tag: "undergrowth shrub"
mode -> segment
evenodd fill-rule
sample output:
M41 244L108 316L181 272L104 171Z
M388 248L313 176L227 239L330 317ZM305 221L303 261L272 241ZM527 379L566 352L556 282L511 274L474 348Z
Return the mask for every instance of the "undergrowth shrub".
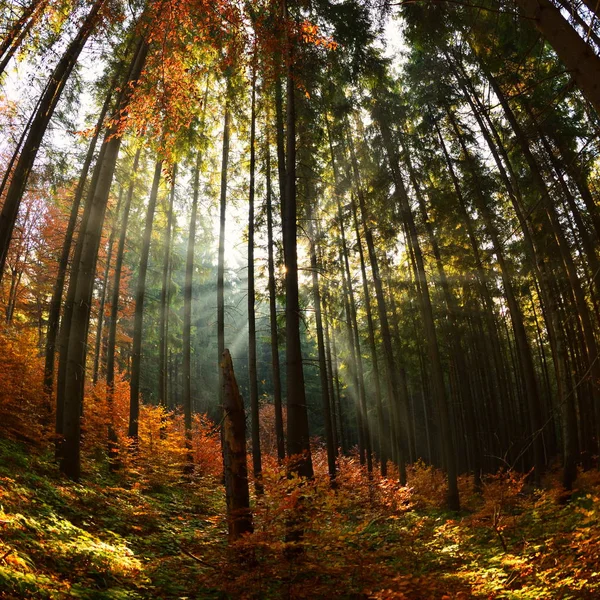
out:
M331 486L327 470L326 450L316 447L312 454L315 476L311 482L289 474L289 460L280 465L272 456L264 455L263 480L264 494L256 495L253 505L254 533L244 537L231 547L197 548L210 564L218 565L222 574L218 586L220 590L235 598L281 597L306 598L329 597L334 588L337 597L362 597L366 590L377 589L381 579L391 576L390 560L409 562L407 545L398 542L405 533L398 524L410 508L410 491L393 480L383 478L374 473L370 478L356 456L341 458L335 484ZM301 536L290 538L290 527L301 531ZM206 582L214 581L214 571L206 573Z
M486 475L483 479L482 486L482 503L478 511L471 516L471 524L476 527L484 527L494 532L498 539L504 551L508 552L508 542L506 536L507 530L517 530L518 516L526 506L532 503L532 498L525 495L523 491L527 478L529 474L519 473L511 469L501 469L495 474Z
M99 457L107 452L109 427L111 423L117 438L116 466L139 487L159 489L181 481L190 458L192 459L196 475L219 477L222 472L222 464L219 431L206 415L193 415L191 449L186 445L183 413L179 411L169 411L160 406L141 404L139 420L139 437L135 441L128 437L129 405L129 383L119 374L115 382L112 401L109 405L105 382L101 381L87 389L82 429L83 433L83 454L87 468L93 468Z
M427 465L421 458L417 462L407 466L407 482L413 493L413 501L418 509L437 508L441 508L444 506L446 497L446 478L443 471L431 465Z
M37 331L27 328L6 327L0 328L0 410L0 436L10 439L23 441L38 447L49 440L50 426L54 424L53 403L43 390L43 360L39 355L39 348L37 344Z

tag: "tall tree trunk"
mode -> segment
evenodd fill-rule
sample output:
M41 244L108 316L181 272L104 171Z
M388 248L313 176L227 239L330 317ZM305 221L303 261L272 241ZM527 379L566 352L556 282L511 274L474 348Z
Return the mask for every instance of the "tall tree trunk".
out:
M348 454L348 443L344 417L344 413L342 409L339 374L338 355L335 330L332 326L331 333L331 343L333 366L333 376L335 384L337 401L337 412L339 420L339 430L340 448L343 455Z
M462 77L455 71L456 76L470 105L485 140L492 154L498 170L518 219L525 244L525 251L533 271L539 294L540 303L552 354L558 394L566 402L573 403L572 394L565 392L567 383L565 378L568 373L562 331L552 288L549 282L552 276L549 272L548 264L544 260L539 246L539 242L533 235L524 210L523 200L520 193L518 182L506 151L490 117L481 102L466 74L458 61L451 61L457 69L461 69ZM572 439L577 436L572 432L568 435ZM567 462L572 462L570 457Z
M356 344L356 339L354 334L349 288L347 278L347 272L345 266L344 254L340 244L339 257L340 272L341 274L343 304L345 316L346 334L348 348L350 357L348 369L352 380L352 385L351 389L354 396L355 411L357 422L358 446L361 465L365 463L365 455L364 430L362 426L360 407L360 387L358 375L358 370ZM349 444L353 443L349 431ZM344 240L341 244L346 244Z
M338 192L340 181L333 145L333 140L327 116L325 116L325 123L327 131L331 162L334 174L334 178L338 225L340 233L340 267L342 271L343 293L345 309L347 318L348 342L351 356L352 372L354 383L354 391L356 395L356 414L357 420L360 464L367 463L368 473L372 472L372 456L367 414L364 375L356 313L356 307L350 269L343 214L341 202Z
M256 64L254 64L252 73L250 147L250 161L248 214L248 240L247 244L248 260L248 291L247 295L248 307L248 370L252 433L252 445L253 473L255 480L255 488L258 494L263 492L262 477L262 462L260 442L260 422L256 346L256 298L255 287L254 254L255 214L254 216L255 193L256 143Z
M465 418L465 423L468 434L470 449L468 453L474 476L474 485L477 490L481 487L481 473L482 469L481 450L474 409L474 402L471 387L471 382L465 359L465 351L463 347L462 332L458 317L459 311L457 300L452 291L446 273L438 241L430 220L426 204L407 148L404 145L404 159L408 168L410 178L418 203L430 246L434 256L440 284L446 305L448 318L448 335L452 350L452 360L455 366Z
M324 327L324 335L327 366L327 375L328 391L330 402L332 437L335 457L337 457L339 452L339 440L337 420L337 412L334 382L335 377L331 349L331 341L329 321L327 306L327 291L325 291L322 300L322 307Z
M169 198L169 204L167 210L167 223L164 235L163 245L164 249L161 292L160 299L159 344L158 385L158 401L159 405L166 409L167 407L168 389L168 372L167 368L168 350L168 319L170 307L169 302L171 251L171 245L174 214L174 205L177 170L176 162L173 166L171 176L171 188Z
M98 173L97 185L88 196L87 202L90 206L89 219L85 230L80 231L77 243L81 248L72 315L69 330L65 384L64 420L63 427L64 443L60 466L62 471L71 478L78 479L80 475L80 421L83 399L85 374L86 346L98 250L107 202L122 138L118 133L118 124L114 124L107 132L105 140L105 150L102 161L97 164L95 169ZM149 48L145 41L140 41L127 80L121 91L116 115L125 115L135 84L141 74Z
M266 163L266 200L267 234L268 274L269 311L271 358L273 385L273 390L275 421L275 427L278 459L281 463L285 458L285 441L282 408L282 397L277 320L277 304L274 255L273 222L271 168L269 137L269 129L267 124L267 130L265 143Z
M89 171L93 158L98 139L107 113L109 108L113 90L111 85L111 89L107 95L99 116L83 165L75 192L58 265L58 271L48 312L48 323L45 350L44 387L47 393L51 393L53 384L56 343L59 330L60 313L64 288L71 250L73 237L77 223L80 205Z
M498 410L503 411L505 407L505 399L510 397L511 390L506 379L506 366L502 356L501 344L498 334L493 302L487 284L487 278L483 264L479 242L466 209L466 205L461 184L456 173L442 134L437 123L435 127L444 158L456 193L457 203L472 251L474 260L477 286L483 305L482 311L488 333L485 337L486 351L492 358L491 362L494 366L496 384L490 387L495 401L494 412ZM486 373L486 379L490 377L492 373ZM497 424L499 419L494 419L492 423ZM504 418L500 422L505 423Z
M192 310L194 263L194 252L196 236L196 226L198 207L201 163L202 159L202 152L198 149L193 177L193 198L189 224L188 242L187 247L184 294L182 356L183 354L183 403L186 444L188 451L188 473L193 469L191 450L192 428L192 370L191 351L192 347L191 338ZM204 106L206 106L206 94L205 96Z
M571 76L584 95L591 103L599 114L600 112L600 59L587 42L583 40L555 6L548 0L515 0L525 17L532 20L535 26L549 43L570 72Z
M348 247L346 241L344 218L341 204L338 196L338 217L341 237L343 266L345 270L345 275L348 295L350 332L353 337L353 345L355 352L355 369L357 385L357 422L359 433L359 452L361 465L367 464L368 473L372 473L372 457L371 438L369 428L364 375L364 370L357 315L356 302L349 260Z
M224 118L223 131L220 198L219 219L220 226L219 231L217 278L217 332L218 356L222 357L225 350L225 316L224 293L225 249L226 213L228 173L230 130L230 89L228 84ZM219 369L219 392L222 396L223 384L223 371Z
M116 205L107 248L105 269L103 278L98 312L92 376L93 385L97 383L99 374L102 354L102 348L104 336L105 314L106 299L109 294L110 271L111 265L115 238L118 227L119 217L123 194L123 189L119 185L119 193L118 200Z
M296 118L295 97L296 79L294 71L295 58L293 44L288 42L287 73L286 84L287 106L287 139L285 199L283 227L284 262L285 266L286 328L286 361L287 377L286 381L287 403L287 456L296 458L292 469L302 477L313 478L313 468L310 449L310 443L300 336L300 311L298 281L297 238L296 156ZM284 9L284 19L289 19L286 3Z
M458 488L456 456L450 412L449 410L433 312L423 257L414 218L409 200L399 168L398 158L392 141L391 134L386 121L381 119L382 133L395 186L396 199L399 203L401 215L404 222L409 236L416 265L415 275L419 283L420 291L421 309L433 379L432 383L439 413L442 433L442 439L448 482L448 491L447 502L449 509L458 511L460 507Z
M310 238L310 257L312 276L313 299L315 314L320 381L321 393L323 408L323 414L329 478L333 481L336 475L336 461L331 412L331 399L329 393L325 345L323 327L323 321L321 301L321 293L319 288L318 265L316 248L317 240L313 221L314 215L308 214L309 224L308 231Z
M0 281L3 274L6 258L22 197L41 142L60 97L79 55L91 34L99 23L101 9L107 0L96 0L74 39L72 41L54 70L37 109L37 113L31 125L29 133L13 172L0 214Z
M276 141L277 163L281 218L283 223L285 202L286 186L286 167L285 144L284 118L283 101L283 89L281 76L278 72L275 82L275 103L276 117L275 121L276 131Z
M590 314L569 246L563 234L561 225L553 203L548 200L549 191L544 180L536 160L532 153L525 135L497 81L487 69L482 65L485 74L501 104L505 115L509 123L528 166L536 189L544 200L545 213L549 222L555 246L558 250L561 260L558 264L559 268L565 273L569 288L567 292L571 296L583 333L585 347L583 349L585 353L591 382L595 417L596 435L600 437L600 388L598 384L600 380L600 364L598 360L598 349ZM556 262L555 257L551 259Z
M107 397L109 412L109 427L108 431L109 443L109 456L116 452L116 434L114 424L114 409L113 405L115 373L115 359L117 324L119 312L120 286L125 251L125 247L130 211L135 188L136 178L141 152L141 145L137 150L134 157L130 181L121 218L121 226L114 269L114 277L111 301L111 311L108 323L108 337L106 363L106 375Z
M143 316L146 287L146 279L148 267L153 224L157 201L163 162L160 158L156 163L154 173L153 180L147 208L138 275L136 287L134 321L131 364L130 391L130 407L129 414L128 435L135 443L138 437L139 427L140 397L141 364L142 352Z
M62 437L64 426L64 420L66 385L66 378L68 359L68 346L78 278L78 273L83 245L76 243L73 254L69 276L69 283L65 299L62 319L58 339L58 349L59 357L57 374L56 397L56 460L60 459L62 447ZM88 200L92 195L98 184L100 172L99 166L102 162L106 153L107 145L103 143L100 150L87 194ZM84 233L87 229L92 207L91 203L86 202L84 208L79 231Z

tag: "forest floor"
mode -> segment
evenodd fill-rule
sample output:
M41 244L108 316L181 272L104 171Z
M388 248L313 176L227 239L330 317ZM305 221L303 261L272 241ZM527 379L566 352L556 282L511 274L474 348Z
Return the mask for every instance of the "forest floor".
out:
M331 491L324 476L309 484L297 485L273 465L265 470L265 494L255 504L255 533L232 548L227 545L222 485L214 475L177 483L139 482L131 470L109 474L106 468L87 465L86 476L77 484L62 477L48 454L16 442L0 441L0 598L171 599L252 598L382 598L409 599L524 598L600 598L600 479L597 472L585 474L578 480L579 489L568 504L561 502L560 491L552 486L541 492L527 491L523 478L507 472L487 480L481 497L463 492L463 513L451 516L436 506L442 496L443 481L437 471L421 466L411 469L412 489L401 488L390 479L369 479L350 459L343 463L337 491ZM285 529L291 521L303 528L304 535L297 549L285 543Z

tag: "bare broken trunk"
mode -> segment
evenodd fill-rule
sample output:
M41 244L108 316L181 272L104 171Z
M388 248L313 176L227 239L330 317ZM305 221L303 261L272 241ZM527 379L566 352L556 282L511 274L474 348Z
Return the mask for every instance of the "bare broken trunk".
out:
M246 533L253 532L252 515L250 509L248 476L247 475L245 425L245 412L242 398L237 383L229 350L225 349L222 355L221 366L223 387L222 392L224 416L223 421L222 442L228 523L229 540L234 541Z

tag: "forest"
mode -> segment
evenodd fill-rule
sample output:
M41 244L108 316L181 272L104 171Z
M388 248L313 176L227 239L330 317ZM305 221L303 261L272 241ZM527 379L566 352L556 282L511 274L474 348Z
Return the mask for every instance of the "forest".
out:
M595 599L600 589L600 3L589 0L0 0L0 599L170 599Z

